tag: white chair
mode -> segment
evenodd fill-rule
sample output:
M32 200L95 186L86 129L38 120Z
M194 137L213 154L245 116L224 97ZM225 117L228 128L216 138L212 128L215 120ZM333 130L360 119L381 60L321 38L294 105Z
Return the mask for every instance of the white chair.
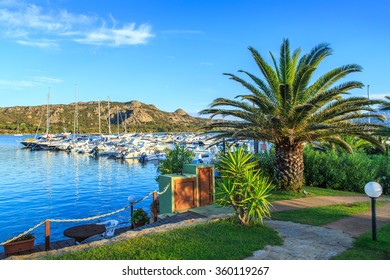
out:
M101 240L104 239L105 235L104 233L102 234L97 234L89 237L85 239L81 242L79 243L77 242L75 243L79 245L88 243Z
M114 236L114 233L116 226L117 228L118 222L117 220L108 220L104 222L96 223L99 225L104 225L106 228L105 236L110 237Z

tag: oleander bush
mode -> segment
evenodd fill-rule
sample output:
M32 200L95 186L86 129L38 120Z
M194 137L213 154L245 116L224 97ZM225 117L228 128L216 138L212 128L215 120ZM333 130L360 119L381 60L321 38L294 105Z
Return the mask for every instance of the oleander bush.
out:
M332 151L320 152L310 147L306 147L304 153L304 160L305 168L304 172L306 185L324 188L329 188L346 191L364 192L364 187L367 182L376 181L382 185L384 194L390 194L390 160L388 156L384 155L369 155L362 152L355 152L350 154L346 153L339 153Z

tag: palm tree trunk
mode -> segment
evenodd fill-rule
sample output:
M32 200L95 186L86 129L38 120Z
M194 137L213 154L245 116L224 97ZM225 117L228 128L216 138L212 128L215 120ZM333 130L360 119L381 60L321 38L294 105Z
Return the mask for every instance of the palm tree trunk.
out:
M275 158L274 173L277 185L283 190L291 190L299 192L302 188L304 181L304 174L303 147L303 143L297 143L291 144L286 141L285 143L275 144Z

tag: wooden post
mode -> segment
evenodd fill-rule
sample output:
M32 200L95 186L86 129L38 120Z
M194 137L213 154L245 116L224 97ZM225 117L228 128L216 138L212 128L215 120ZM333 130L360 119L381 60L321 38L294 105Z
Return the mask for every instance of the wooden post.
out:
M50 220L46 220L45 223L45 250L48 251L50 250Z
M157 193L155 190L153 193L153 210L154 222L157 222L158 215L157 206Z

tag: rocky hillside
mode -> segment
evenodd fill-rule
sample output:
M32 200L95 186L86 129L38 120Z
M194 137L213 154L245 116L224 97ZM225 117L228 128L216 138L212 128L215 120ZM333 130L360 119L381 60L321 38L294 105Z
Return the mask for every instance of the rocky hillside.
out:
M159 110L156 106L142 103L138 101L133 101L125 103L115 102L110 102L109 107L107 102L101 102L100 107L100 111L101 133L109 133L109 122L112 133L117 133L119 128L119 133L128 132L147 132L190 131L201 130L201 127L206 124L209 120L201 118L196 118L189 115L183 110L179 109L174 112L167 112ZM79 102L77 106L78 117L75 117L76 107L75 103L67 105L49 105L49 123L50 133L69 132L73 132L74 128L75 120L78 120L78 133L99 133L99 105L97 101L92 102ZM39 132L43 133L46 129L47 105L39 106L20 106L14 107L0 108L0 133L5 134L15 134L19 126L20 132L25 134L30 133L35 133L39 126Z

